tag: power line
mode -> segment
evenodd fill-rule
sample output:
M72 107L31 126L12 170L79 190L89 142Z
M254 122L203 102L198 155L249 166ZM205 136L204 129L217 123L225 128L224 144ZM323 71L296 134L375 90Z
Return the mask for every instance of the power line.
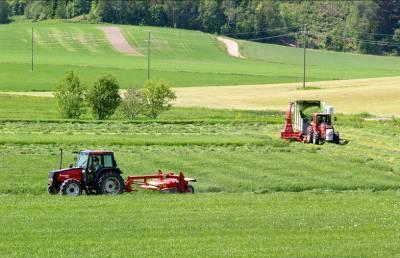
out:
M289 30L292 28L284 27L280 27L282 28L268 29L260 31L250 31L246 32L230 33L224 33L226 34L222 33L221 33L217 35L226 36L241 35L252 34L256 34L260 33L269 32L279 31L283 29L288 30L289 28Z
M249 41L257 41L269 39L284 37L295 34L299 33L297 32L293 32L291 33L283 34L274 36L266 37L251 39L244 39L242 40Z
M331 38L335 39L352 40L359 42L374 44L380 45L383 46L387 46L400 47L400 43L391 42L387 42L374 40L366 40L353 37L340 37L336 36ZM318 33L319 35L323 35L322 33ZM314 35L317 35L315 32Z

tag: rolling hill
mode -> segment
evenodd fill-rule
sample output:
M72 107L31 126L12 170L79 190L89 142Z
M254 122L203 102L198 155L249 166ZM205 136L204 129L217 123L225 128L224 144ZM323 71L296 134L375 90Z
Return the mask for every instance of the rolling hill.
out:
M242 53L247 59L235 58L227 55L225 46L212 35L196 31L142 26L118 26L130 45L142 55L134 56L118 52L111 45L101 28L116 25L71 23L56 21L49 21L33 23L23 21L6 25L0 25L0 42L2 51L0 51L0 91L41 91L53 89L65 72L71 70L77 71L85 84L90 84L99 74L110 73L117 77L124 88L130 85L139 87L147 77L147 35L151 31L151 56L152 78L164 78L177 87L198 86L280 83L297 82L302 81L302 49L243 41L239 42ZM308 80L313 81L393 76L400 75L400 60L396 57L367 56L314 50L308 53ZM34 30L34 71L31 73L31 42L32 26Z

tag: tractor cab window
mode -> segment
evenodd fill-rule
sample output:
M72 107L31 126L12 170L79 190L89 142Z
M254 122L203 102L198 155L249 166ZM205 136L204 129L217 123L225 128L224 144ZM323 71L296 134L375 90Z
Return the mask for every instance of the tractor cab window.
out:
M323 116L323 122L326 124L330 125L331 123L330 116Z
M89 155L86 153L80 153L80 155L77 161L76 167L85 168L87 164Z
M317 119L317 122L318 124L323 123L330 125L331 123L331 117L328 115L318 115L316 119Z
M108 154L107 155L103 155L103 163L104 167L114 167L113 160L113 159L112 155Z

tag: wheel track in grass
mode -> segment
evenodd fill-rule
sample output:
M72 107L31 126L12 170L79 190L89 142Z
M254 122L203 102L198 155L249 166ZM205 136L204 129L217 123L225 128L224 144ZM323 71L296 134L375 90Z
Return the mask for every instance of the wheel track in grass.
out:
M132 46L131 46L122 33L119 27L105 26L99 28L104 32L107 39L116 51L125 54L132 56L143 56L137 49Z

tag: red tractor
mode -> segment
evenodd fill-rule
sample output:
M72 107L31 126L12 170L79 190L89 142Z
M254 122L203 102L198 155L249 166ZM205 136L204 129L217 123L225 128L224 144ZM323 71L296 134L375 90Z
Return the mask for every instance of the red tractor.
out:
M308 143L319 144L322 142L326 142L339 143L340 138L339 137L339 132L335 132L334 128L332 124L332 119L331 114L321 113L314 113L309 124L307 128L307 133L304 140Z
M332 124L333 107L327 106L323 102L316 100L297 100L299 101L289 103L288 111L286 113L286 122L285 127L281 132L281 138L284 139L316 144L320 144L322 142L328 142L339 143L340 139L339 132L335 130ZM319 110L323 110L325 112L316 112L311 115L305 115L305 110L311 108L315 108ZM292 108L294 105L294 123L292 123Z
M49 173L48 182L48 192L51 194L57 194L77 196L81 194L83 190L88 194L120 194L124 192L131 192L136 190L131 185L136 185L141 189L156 190L161 192L188 193L194 193L194 188L189 183L197 180L184 177L182 172L176 175L172 172L165 174L160 171L155 175L137 176L129 176L125 182L121 175L122 171L118 168L112 151L101 151L85 150L80 152L79 156L74 167L71 163L70 168L53 171ZM60 165L62 162L62 151L61 158Z

